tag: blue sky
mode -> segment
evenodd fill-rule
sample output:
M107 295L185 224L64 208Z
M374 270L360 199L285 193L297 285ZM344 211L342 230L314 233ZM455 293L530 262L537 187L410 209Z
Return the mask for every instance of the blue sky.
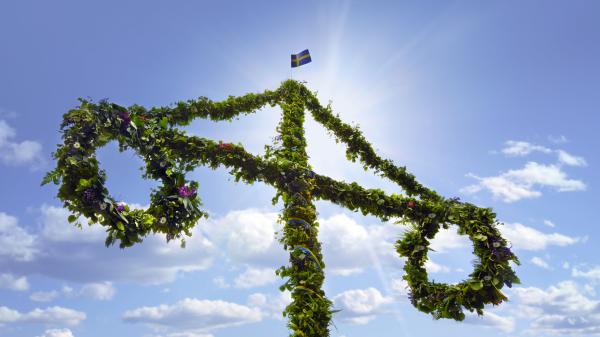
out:
M252 2L202 1L20 1L0 2L0 333L1 337L97 337L101 336L178 337L285 336L287 332L280 313L290 297L276 290L281 282L272 272L287 260L273 234L278 228L275 219L283 205L271 205L274 188L233 182L224 169L198 168L193 174L210 218L198 224L185 250L161 237L150 237L141 245L124 250L103 247L104 234L100 228L73 229L67 222L54 186L39 187L44 172L54 167L50 155L61 138L58 129L63 113L77 104L76 97L107 98L124 106L135 103L150 107L202 96L214 99L275 88L288 77L304 81L347 122L357 123L381 155L407 167L422 182L442 194L494 208L523 265L516 269L523 283L506 292L511 302L488 310L483 318L469 317L463 322L435 321L414 309L407 301L401 261L391 245L402 233L402 226L359 215L324 202L317 203L327 271L326 293L342 311L335 318L331 336L505 336L600 335L600 269L596 207L600 202L598 167L599 161L600 22L598 2L354 1ZM399 194L398 187L345 160L343 146L334 142L320 125L307 118L310 162L318 173ZM185 128L190 134L241 144L258 154L274 135L280 115L278 109L269 108L231 123L197 121ZM113 143L98 152L112 194L130 204L147 205L153 182L141 179L139 169L141 161L130 152L119 153ZM468 240L451 230L438 234L428 267L431 279L454 283L469 275L472 258ZM288 54L309 48L314 62L290 72Z

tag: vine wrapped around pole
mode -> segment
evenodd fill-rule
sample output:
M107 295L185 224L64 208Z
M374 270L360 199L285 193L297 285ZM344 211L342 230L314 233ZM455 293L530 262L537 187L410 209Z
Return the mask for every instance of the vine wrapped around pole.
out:
M492 210L461 202L457 199L446 199L417 182L414 176L389 160L380 158L358 128L350 126L332 113L330 106L322 107L315 95L299 82L287 79L277 90L229 98L219 103L205 98L180 102L174 106L148 109L137 105L126 108L107 101L93 102L82 100L80 106L66 113L62 125L64 143L52 154L57 161L57 167L47 174L43 182L59 184L58 197L72 214L68 221L76 223L81 215L91 223L105 226L107 233L106 246L118 242L121 248L132 246L151 233L164 233L167 240L184 239L199 220L208 214L200 209L199 183L186 180L186 174L199 166L227 167L235 178L250 184L259 181L272 185L277 191L273 205L282 197L284 206L280 219L284 225L281 242L290 255L290 265L279 268L276 273L287 280L279 289L291 291L293 302L284 310L292 336L321 337L330 335L328 329L333 314L331 302L322 290L325 266L317 238L318 226L313 199L328 200L349 209L378 217L384 221L394 217L411 227L395 245L400 256L407 258L404 268L411 302L418 310L432 314L434 318L465 319L464 309L482 314L485 304L497 305L506 300L501 288L520 282L510 264L519 262L498 230L500 224ZM366 169L370 168L399 185L407 195L394 194L388 195L379 189L366 189L354 182L350 184L313 172L308 162L303 126L306 110L346 146L348 160L359 160ZM278 128L280 146L268 146L264 156L256 156L246 152L242 145L214 141L204 138L187 135L175 126L189 124L194 118L206 118L217 121L229 120L242 114L254 113L265 105L280 106L284 112ZM96 158L96 150L111 141L118 141L120 150L133 149L146 163L144 178L159 180L163 185L152 191L150 206L146 209L131 209L127 204L112 197L105 186L106 175ZM457 284L446 284L429 281L424 265L428 258L429 242L439 230L457 224L459 234L467 235L473 243L473 252L477 257L473 271L464 281Z

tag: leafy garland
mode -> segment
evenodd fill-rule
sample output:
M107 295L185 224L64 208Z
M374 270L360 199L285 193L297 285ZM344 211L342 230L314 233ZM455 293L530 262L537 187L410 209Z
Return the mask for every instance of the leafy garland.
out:
M228 167L235 179L251 184L259 180L278 189L273 204L282 198L285 206L280 220L284 225L281 242L290 253L290 266L282 266L276 273L289 280L279 289L292 291L293 302L283 311L293 336L329 336L328 327L334 312L322 289L325 266L317 238L318 226L313 199L327 200L352 210L376 216L385 221L397 216L403 222L412 224L412 229L395 245L399 254L408 259L404 267L412 304L418 309L439 318L464 319L463 308L481 314L485 304L498 304L507 299L499 289L520 282L508 262L519 262L498 231L494 213L489 209L443 197L421 185L407 170L379 157L357 127L352 127L333 114L330 106L322 107L315 95L299 82L287 79L277 90L229 98L221 102L215 102L203 97L178 103L174 106L148 109L135 105L127 108L105 101L96 103L80 99L80 106L66 113L61 127L64 141L53 154L58 166L44 177L43 184L53 182L60 185L57 196L72 213L68 221L77 223L80 216L105 227L107 232L106 246L118 242L121 248L132 246L151 233L164 233L167 240L184 239L200 218L208 216L200 209L199 184L185 178L186 173L201 165L215 169L220 165ZM346 156L354 162L358 158L366 169L370 168L399 185L408 195L386 194L381 189L365 189L354 182L349 184L315 173L308 164L303 126L305 109L347 147ZM239 144L225 143L188 135L173 126L189 124L193 119L230 120L240 115L252 113L266 105L280 105L284 114L278 127L279 135L274 146L266 146L266 155L262 157L251 155ZM106 174L100 169L95 154L96 150L114 140L118 141L120 150L133 149L146 163L144 178L160 180L163 186L152 191L150 206L146 209L134 209L112 197L105 186ZM425 268L429 243L441 226L447 228L450 223L458 225L460 234L468 235L473 242L474 253L478 258L474 270L464 282L452 285L429 282Z

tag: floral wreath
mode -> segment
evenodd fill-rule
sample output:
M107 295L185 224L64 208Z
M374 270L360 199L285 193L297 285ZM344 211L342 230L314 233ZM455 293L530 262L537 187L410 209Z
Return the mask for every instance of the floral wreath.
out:
M121 248L130 246L141 241L150 232L166 234L167 240L181 237L183 246L185 242L182 234L191 235L190 230L201 217L207 215L199 209L201 202L197 194L198 183L187 181L184 174L192 168L170 156L168 151L161 150L159 138L167 133L167 118L159 119L146 115L143 108L136 106L128 109L103 101L96 104L81 99L81 106L66 113L61 127L64 133L64 144L54 154L61 171L48 173L44 182L63 180L58 195L64 201L67 208L74 213L69 218L70 223L77 221L79 215L83 215L92 223L99 223L107 228L106 246L118 240ZM106 175L104 170L100 170L95 154L96 150L111 140L117 140L121 151L132 147L141 157L146 159L146 171L144 177L161 181L163 186L152 191L150 206L145 209L135 209L124 202L117 202L109 193L105 185Z
M502 237L496 226L495 215L491 209L475 208L468 204L457 207L429 207L426 212L415 207L416 203L410 200L407 205L410 210L406 215L411 218L412 229L406 232L403 238L396 242L396 249L400 256L408 258L404 268L406 273L402 278L408 282L410 303L419 310L431 314L436 318L449 318L462 321L465 317L462 307L481 315L485 304L497 305L508 298L499 290L505 285L511 288L513 283L520 282L509 264L510 260L519 265L519 261L507 245L507 241ZM473 244L473 252L477 257L474 268L468 279L457 284L446 284L429 281L425 266L430 242L442 227L446 230L451 223L458 225L458 233L469 237ZM444 206L458 205L458 199L448 199Z

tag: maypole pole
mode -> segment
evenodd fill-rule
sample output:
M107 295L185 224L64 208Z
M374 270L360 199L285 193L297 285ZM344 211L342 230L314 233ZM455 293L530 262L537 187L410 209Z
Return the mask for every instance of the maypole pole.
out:
M281 242L290 255L290 266L281 267L277 272L280 276L289 278L281 288L291 291L293 301L287 307L283 314L288 316L288 325L292 332L292 337L320 337L329 336L328 326L331 320L331 301L326 298L322 287L324 279L324 266L320 243L317 238L318 226L316 219L316 209L313 202L314 174L309 165L304 134L304 100L298 83L287 80L281 88L286 91L285 98L280 104L283 114L281 121L278 127L282 144L281 148L273 151L276 159L301 169L302 174L298 175L286 172L281 173L286 182L280 191L284 204L284 210L280 217L284 224Z

